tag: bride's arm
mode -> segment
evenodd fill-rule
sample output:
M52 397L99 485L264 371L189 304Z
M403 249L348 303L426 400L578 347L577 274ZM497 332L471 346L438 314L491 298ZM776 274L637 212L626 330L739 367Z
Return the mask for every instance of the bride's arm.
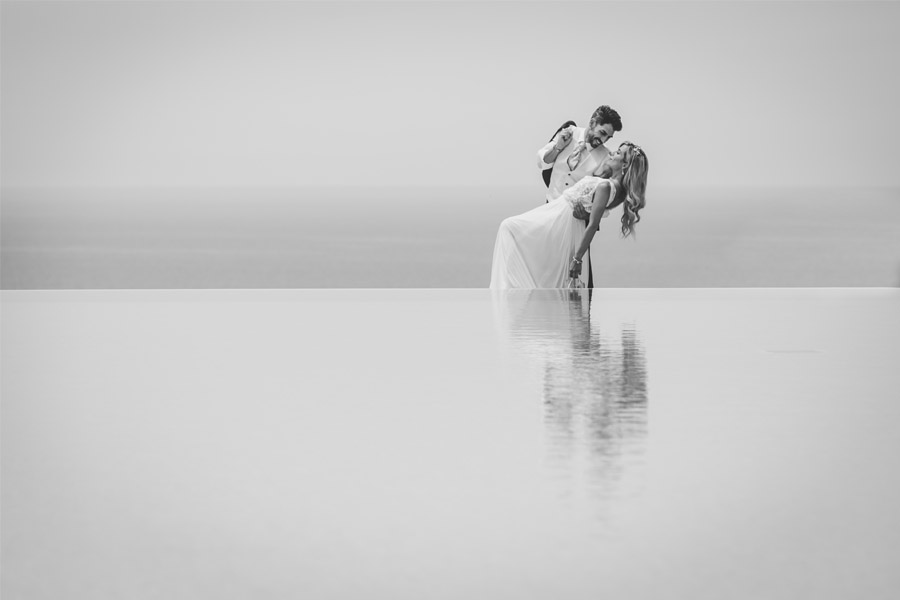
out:
M582 256L586 253L595 234L599 227L600 221L609 202L610 198L610 191L611 187L609 181L601 181L595 189L590 219L580 244L573 258L577 261L577 270L580 274Z

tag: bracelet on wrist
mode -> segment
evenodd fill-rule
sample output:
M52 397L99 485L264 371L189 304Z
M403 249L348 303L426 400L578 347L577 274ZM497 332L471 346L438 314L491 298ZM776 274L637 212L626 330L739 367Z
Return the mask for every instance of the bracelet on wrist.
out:
M575 263L580 264L582 264L582 260L578 259L577 257L573 256L572 259Z

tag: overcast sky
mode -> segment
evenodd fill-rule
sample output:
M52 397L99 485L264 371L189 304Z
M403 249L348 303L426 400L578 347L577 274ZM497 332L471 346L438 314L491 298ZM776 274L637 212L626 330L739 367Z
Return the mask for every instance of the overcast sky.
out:
M900 185L900 154L895 138L900 130L900 4L891 2L707 3L681 2L648 3L124 2L2 2L2 185L528 185L536 178L535 152L562 121L571 118L584 125L596 105L608 103L620 111L626 128L614 139L639 142L649 152L653 185L857 185Z

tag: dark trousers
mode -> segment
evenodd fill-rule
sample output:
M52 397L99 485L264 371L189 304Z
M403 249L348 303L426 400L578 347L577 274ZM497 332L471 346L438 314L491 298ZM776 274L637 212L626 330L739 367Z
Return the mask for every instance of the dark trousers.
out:
M590 249L588 249L589 268L588 289L594 289L592 271L592 266L590 263Z

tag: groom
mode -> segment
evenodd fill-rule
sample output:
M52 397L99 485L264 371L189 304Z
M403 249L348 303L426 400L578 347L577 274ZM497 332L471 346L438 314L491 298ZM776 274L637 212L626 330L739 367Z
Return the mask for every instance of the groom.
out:
M562 129L545 145L538 152L538 166L543 170L552 169L546 197L547 202L557 199L567 189L584 177L591 174L609 154L609 150L603 145L622 129L622 123L619 114L608 105L602 105L595 110L586 129L572 126ZM579 204L573 213L575 218L587 220L589 215ZM592 269L589 278L589 287L593 288Z

